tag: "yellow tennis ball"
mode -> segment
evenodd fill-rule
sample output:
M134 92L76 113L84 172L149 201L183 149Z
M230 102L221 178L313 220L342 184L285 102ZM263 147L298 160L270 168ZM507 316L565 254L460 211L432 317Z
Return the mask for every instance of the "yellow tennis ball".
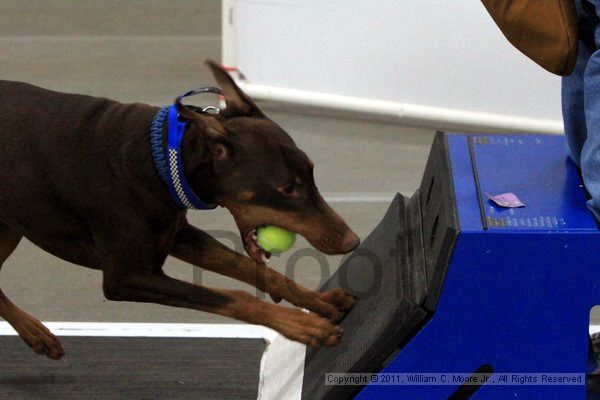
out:
M266 226L257 228L257 241L262 249L270 253L279 253L284 252L291 248L294 243L296 238L296 234L279 227L273 226Z

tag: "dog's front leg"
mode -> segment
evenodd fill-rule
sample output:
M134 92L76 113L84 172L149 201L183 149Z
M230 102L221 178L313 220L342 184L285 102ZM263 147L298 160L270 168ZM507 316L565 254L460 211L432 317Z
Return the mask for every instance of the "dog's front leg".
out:
M336 345L341 338L342 328L315 314L303 312L297 309L286 308L259 300L244 291L231 291L209 288L177 280L160 273L126 275L104 273L104 288L106 297L111 300L126 301L148 302L199 310L226 316L249 323L267 326L281 333L290 339L316 347L323 345L330 347ZM121 272L128 268L120 268Z
M282 298L297 306L305 308L335 321L339 320L356 304L356 298L339 288L323 293L318 293L301 286L285 276L264 265L256 263L248 257L235 252L223 245L206 233L188 224L177 233L171 255L191 264L231 277L249 284L268 294L276 301Z

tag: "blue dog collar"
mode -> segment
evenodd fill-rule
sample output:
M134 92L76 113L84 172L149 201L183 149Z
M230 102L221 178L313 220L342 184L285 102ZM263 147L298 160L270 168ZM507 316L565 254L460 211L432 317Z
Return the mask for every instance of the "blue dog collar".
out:
M178 115L177 104L185 97L197 94L208 93L220 94L220 89L209 87L192 90L178 97L173 105L162 108L153 119L151 127L151 147L156 168L163 181L167 184L172 198L180 208L200 210L207 210L214 209L216 205L203 202L195 193L187 181L184 172L181 151L181 143L188 123ZM163 128L167 121L167 148L165 153L163 145Z

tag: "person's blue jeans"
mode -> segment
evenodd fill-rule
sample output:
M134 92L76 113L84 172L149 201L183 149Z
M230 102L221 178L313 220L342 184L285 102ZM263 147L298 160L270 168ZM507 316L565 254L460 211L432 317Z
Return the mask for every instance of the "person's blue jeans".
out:
M577 63L573 73L562 80L562 106L564 126L571 157L581 170L585 186L592 198L588 201L588 207L594 213L596 220L600 222L600 15L600 0L576 0L576 4L578 16L579 46ZM597 371L599 366L590 341L588 359L589 372Z
M565 132L571 157L581 170L585 186L591 196L588 206L600 223L600 0L576 0L579 28L579 49L577 63L573 74L562 79L562 106Z

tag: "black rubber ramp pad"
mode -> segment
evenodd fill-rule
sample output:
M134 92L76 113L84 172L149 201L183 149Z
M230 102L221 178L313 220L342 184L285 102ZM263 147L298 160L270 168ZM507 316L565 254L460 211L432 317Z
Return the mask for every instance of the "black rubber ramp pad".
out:
M420 227L415 228L412 207L418 209L418 194L410 200L397 195L380 223L355 252L345 261L321 290L340 286L358 295L359 301L357 305L341 324L345 331L342 341L337 347L315 350L309 349L306 354L302 394L302 400L332 399L339 400L349 398L357 391L357 386L325 386L325 373L366 372L378 371L384 361L401 343L403 339L411 334L427 316L426 312L415 302L415 298L423 299L427 280L422 256L414 257L417 253L422 251L421 237L411 233L420 231ZM407 241L416 241L407 246Z
M264 341L257 339L203 338L182 338L90 337L60 337L67 354L62 360L55 361L36 355L17 336L0 336L0 399L21 400L80 400L84 399L97 400L203 400L256 399L261 355L264 349Z
M370 373L380 371L391 354L398 351L431 316L435 311L446 273L451 253L459 231L453 183L447 141L444 133L438 132L434 140L420 188L410 199L397 195L380 223L361 245L341 266L321 290L326 290L340 286L358 295L359 303L342 323L345 331L341 344L332 349L308 350L306 355L302 393L302 400L332 399L337 400L352 398L362 387L350 386L325 386L325 373Z

